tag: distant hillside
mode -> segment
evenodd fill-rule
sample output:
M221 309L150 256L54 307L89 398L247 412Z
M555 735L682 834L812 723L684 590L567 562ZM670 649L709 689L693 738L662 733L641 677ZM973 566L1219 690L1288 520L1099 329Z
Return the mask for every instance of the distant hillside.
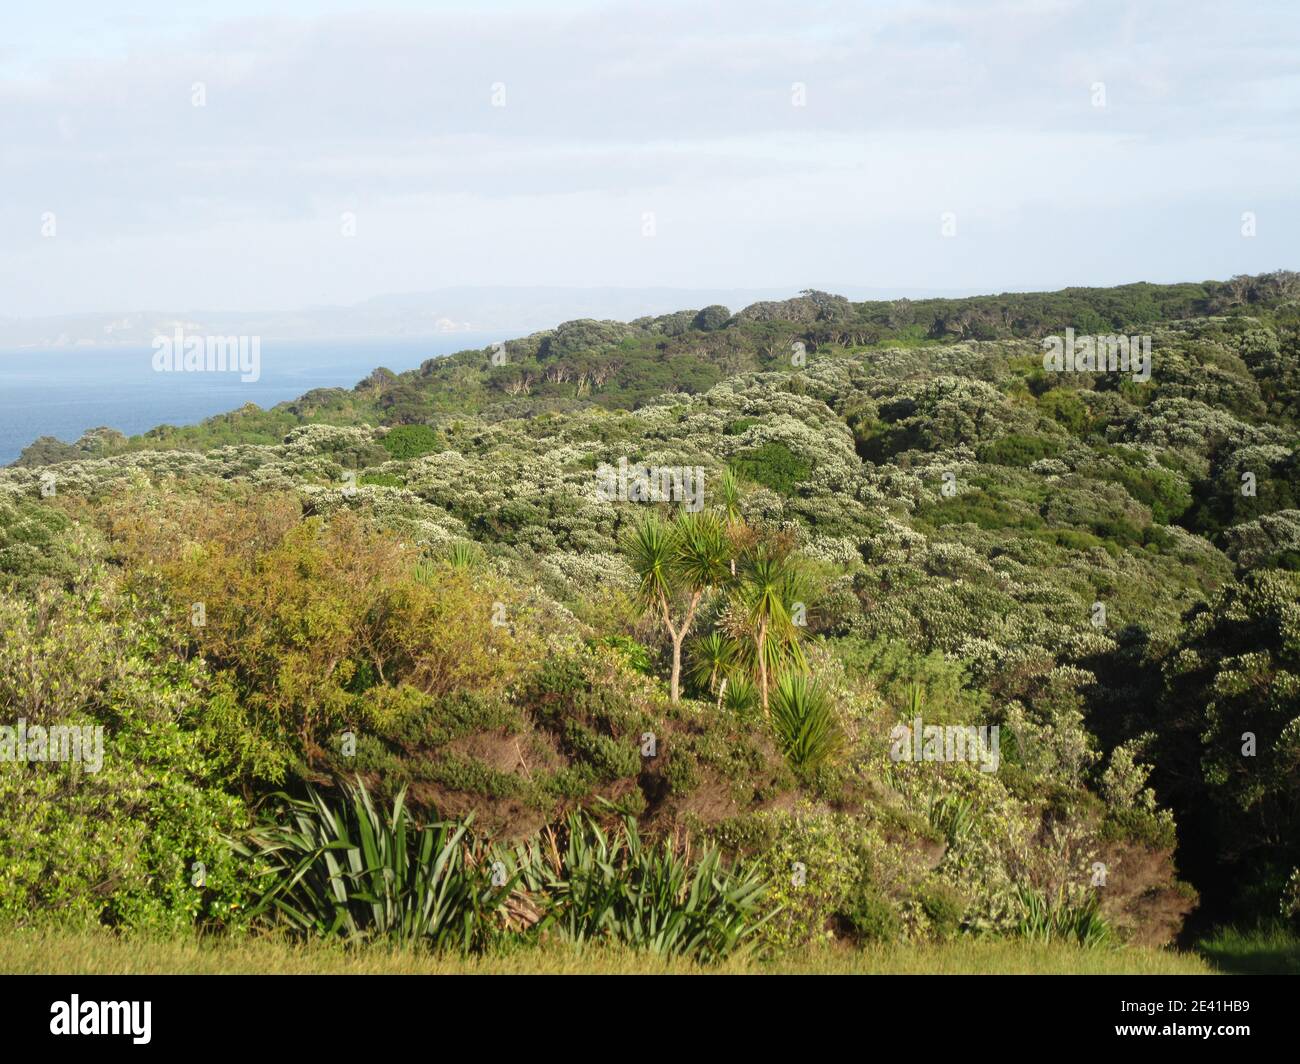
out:
M0 317L0 348L134 345L149 346L157 335L170 335L178 326L197 334L260 336L263 340L364 339L431 336L466 331L496 332L503 338L549 327L568 319L594 316L624 321L650 314L662 314L690 304L725 303L738 306L761 300L781 300L795 293L793 289L716 289L531 286L527 287L485 287L463 286L420 292L382 295L348 306L320 306L291 311L238 312L200 309L77 314L27 319ZM884 293L855 288L848 293L863 298L880 298ZM888 295L915 295L902 289Z
M841 296L813 291L792 299L754 303L734 314L721 304L626 322L581 319L504 343L500 349L471 350L425 362L419 370L394 374L380 367L352 390L326 388L266 412L251 406L188 428L163 426L128 442L116 439L110 430L96 430L74 446L47 439L28 448L16 464L22 465L136 448L205 448L226 442L275 442L292 426L316 422L335 424L417 424L449 411L507 418L592 405L632 409L664 393L697 394L735 373L792 367L796 343L807 353L835 353L864 347L932 348L962 340L1036 339L1071 328L1080 333L1140 332L1165 322L1209 316L1239 319L1281 311L1282 322L1291 322L1300 292L1300 274L1282 272L1251 278L1177 285L1132 284L1120 287L946 299L852 302Z

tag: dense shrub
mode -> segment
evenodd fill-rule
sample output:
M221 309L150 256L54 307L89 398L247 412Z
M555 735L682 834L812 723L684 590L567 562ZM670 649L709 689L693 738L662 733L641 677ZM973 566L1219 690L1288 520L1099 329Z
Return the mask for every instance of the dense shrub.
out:
M1154 747L1157 783L1180 818L1186 859L1196 867L1200 880L1213 885L1211 903L1261 915L1272 915L1292 868L1300 863L1300 723L1300 574L1265 569L1247 574L1190 614L1184 634L1165 664L1166 689L1159 729L1161 743Z
M168 655L168 635L158 600L122 600L101 577L70 592L44 591L28 602L0 592L0 701L7 730L23 721L33 742L36 728L103 729L99 742L83 731L82 761L24 762L11 746L0 759L0 920L34 925L49 919L149 928L170 934L198 923L243 924L252 889L247 871L232 860L222 836L247 824L249 810L221 785L226 776L218 726L205 711L203 667Z
M781 494L791 494L799 484L811 475L811 466L783 443L769 442L757 448L739 453L732 459L731 466L739 474Z
M980 448L979 457L981 461L999 465L1026 467L1041 459L1054 457L1061 452L1061 441L1050 437L1012 434L1000 438Z
M389 455L398 460L406 460L437 452L442 446L442 441L438 432L429 425L418 424L396 425L381 438L380 442Z

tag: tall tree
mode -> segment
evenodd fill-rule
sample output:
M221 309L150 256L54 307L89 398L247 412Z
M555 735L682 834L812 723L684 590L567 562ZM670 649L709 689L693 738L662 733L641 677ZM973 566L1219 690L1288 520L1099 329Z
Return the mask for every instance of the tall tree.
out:
M670 697L675 704L680 698L681 658L682 645L694 622L701 600L708 591L725 583L728 576L728 542L722 523L712 514L684 513L674 522L666 522L657 514L651 514L634 529L625 548L638 579L638 596L643 609L654 612L669 634L672 646Z

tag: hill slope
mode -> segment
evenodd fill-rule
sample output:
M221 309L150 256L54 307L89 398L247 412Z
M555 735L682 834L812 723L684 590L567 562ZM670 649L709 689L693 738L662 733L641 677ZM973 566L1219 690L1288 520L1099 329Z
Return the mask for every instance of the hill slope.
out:
M487 351L462 352L399 376L380 369L356 386L128 439L103 429L70 446L41 440L0 476L0 696L28 721L96 720L107 727L105 767L92 789L2 766L0 856L16 870L0 889L0 914L60 901L108 923L231 922L250 897L249 873L219 842L250 823L252 803L272 789L358 772L385 795L406 784L418 810L468 814L493 835L520 839L578 806L634 815L648 831L700 833L761 863L785 909L766 934L786 948L820 937L940 937L961 928L1036 935L1045 919L1080 928L1096 913L1114 933L1139 942L1168 942L1197 904L1216 920L1279 912L1300 862L1300 479L1300 278L1283 273L1228 281L872 305L815 292L785 303L692 311L630 323L578 321ZM640 601L629 540L651 509L675 518L685 507L608 498L600 468L700 470L705 511L725 518L741 570L708 585L684 641L686 698L670 699L671 633ZM767 556L790 562L800 579L787 650L829 695L835 754L802 762L753 687L744 565ZM1152 373L1049 371L1041 339L1065 334L1149 336ZM900 760L896 725L920 718L928 725L999 726L998 764ZM61 841L58 886L45 877L50 838ZM719 672L710 634L741 656ZM185 868L200 858L207 885L192 888ZM104 830L129 844L95 849Z

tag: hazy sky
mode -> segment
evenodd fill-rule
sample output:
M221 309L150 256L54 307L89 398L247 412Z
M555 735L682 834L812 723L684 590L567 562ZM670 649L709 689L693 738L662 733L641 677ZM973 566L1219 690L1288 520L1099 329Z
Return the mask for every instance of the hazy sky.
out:
M0 315L25 316L96 310L289 308L448 285L796 286L1000 290L1220 277L1300 264L1300 3L1142 2L737 2L375 4L241 0L213 3L40 0L6 5L0 61ZM1256 236L1242 236L1242 212L1254 212ZM194 107L195 83L202 83L207 105Z

